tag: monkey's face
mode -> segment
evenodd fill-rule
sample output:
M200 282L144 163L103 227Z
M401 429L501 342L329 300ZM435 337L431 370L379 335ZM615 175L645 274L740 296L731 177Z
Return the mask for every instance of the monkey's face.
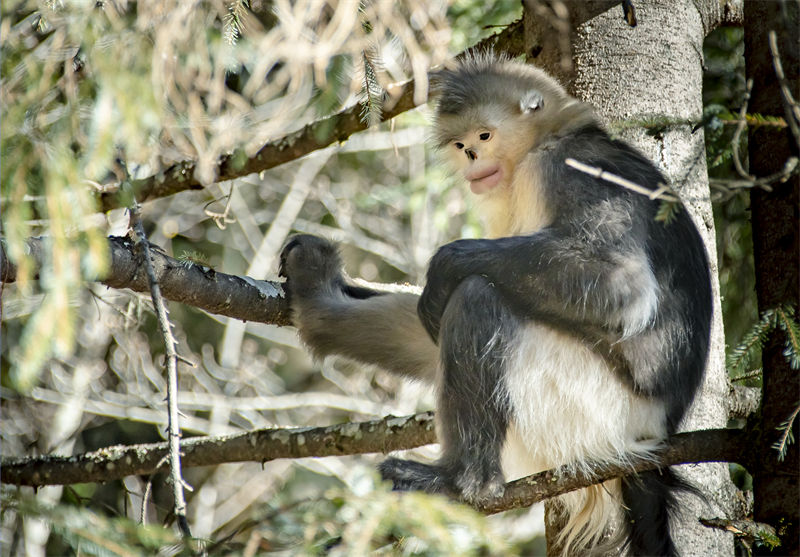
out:
M471 191L477 195L486 194L507 187L510 183L519 160L530 147L530 133L517 133L516 127L523 123L518 121L524 117L520 114L511 114L497 106L488 111L486 106L479 114L445 116L439 118L439 125L449 129L448 139L440 145L451 166L469 182Z
M470 187L473 193L480 194L485 193L495 188L504 180L505 170L495 152L495 129L484 128L484 129L471 130L452 141L448 148L465 178L470 183Z

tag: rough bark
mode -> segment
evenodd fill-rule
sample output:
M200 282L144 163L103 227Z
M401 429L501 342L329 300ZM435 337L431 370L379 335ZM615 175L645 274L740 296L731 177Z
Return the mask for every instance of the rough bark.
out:
M556 19L529 20L542 2L526 1L525 26L527 40L547 45L539 52L525 51L535 55L531 60L559 78L575 96L594 105L605 122L658 119L676 122L655 136L642 128L629 127L618 133L650 157L668 177L687 205L705 240L712 269L715 315L712 330L712 341L706 377L695 404L683 425L684 430L725 426L728 418L727 399L729 388L724 363L724 337L722 327L713 218L709 195L703 133L689 123L700 123L702 115L702 47L706 32L717 26L726 12L711 2L641 0L635 2L638 25L631 28L625 20L619 3L571 1L565 2L572 15L565 18L571 31L571 41L541 41L541 34L558 30L564 24ZM697 521L700 515L728 516L733 511L730 502L734 490L725 464L696 466L680 472L700 487L709 499L710 507L694 499L687 499L684 519L675 530L678 545L684 554L733 555L733 538L731 534L706 529ZM558 524L554 528L548 523L548 540L553 540ZM592 12L605 7L603 11L592 18ZM552 518L554 509L547 509Z
M777 527L782 544L778 551L781 555L800 555L800 457L797 443L790 445L784 461L780 461L772 446L781 434L775 429L788 418L800 402L800 373L792 369L783 354L785 339L783 331L775 330L763 348L763 394L754 483L754 519ZM787 183L775 185L772 192L756 190L751 193L751 203L757 298L759 312L788 303L800 305L800 177L796 173ZM788 118L769 46L768 33L775 30L783 68L792 93L797 99L800 80L800 6L795 2L746 1L745 6L745 56L747 77L755 81L748 112ZM779 171L790 156L798 156L798 146L788 129L781 131L757 127L749 132L749 173L757 177ZM770 554L765 548L756 548L755 554ZM794 430L796 439L800 428L795 420Z
M163 296L167 299L202 309L211 313L233 317L241 320L282 325L290 325L289 307L280 283L255 279L222 273L197 263L177 260L156 249L150 249L154 270ZM101 283L114 288L128 288L137 292L149 292L149 284L138 252L133 242L126 237L109 237L110 264L108 276L98 279ZM7 258L0 243L0 276L3 282L14 282L16 278L16 267ZM42 261L42 239L28 239L28 249L38 268Z
M293 458L335 456L402 450L433 443L436 439L432 412L427 412L401 418L390 416L378 420L321 427L263 429L227 436L190 438L181 441L182 467L206 466L232 462L255 461L263 462L280 458ZM109 481L136 474L150 474L164 468L168 447L166 442L127 446L118 445L79 455L69 456L50 455L35 457L4 459L0 471L2 483L35 486Z
M184 467L190 467L244 461L266 461L275 459L349 455L407 449L435 442L435 432L432 412L402 418L388 417L381 420L316 428L272 429L249 432L230 436L189 439L181 442ZM592 474L576 473L564 467L539 473L508 483L502 496L474 503L476 509L486 514L527 507L537 502L617 477L674 464L739 460L746 452L747 434L740 430L723 429L691 432L673 436L657 458L636 461L628 465L596 466ZM67 457L51 456L10 459L2 461L2 482L9 484L36 486L108 481L135 474L150 474L158 471L165 461L168 448L166 443L110 447L89 453Z

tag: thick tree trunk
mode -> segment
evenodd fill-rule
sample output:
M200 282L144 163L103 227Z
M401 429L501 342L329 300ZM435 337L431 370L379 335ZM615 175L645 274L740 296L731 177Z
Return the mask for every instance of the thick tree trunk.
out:
M763 392L760 430L754 471L754 518L783 530L782 545L776 551L781 555L800 555L800 462L798 443L791 444L783 462L772 447L781 434L775 429L790 416L800 402L800 372L792 369L782 352L786 338L781 330L770 335L763 351ZM774 186L774 192L753 191L751 197L752 221L758 304L760 312L789 302L797 308L800 304L800 177L796 173L788 182ZM755 82L748 112L785 117L785 109L769 46L768 33L775 30L783 67L791 92L797 100L800 75L800 3L749 1L745 3L745 55L747 76ZM788 129L776 131L762 127L749 132L749 172L756 176L765 176L781 170L789 157L798 155L798 146ZM770 554L767 549L757 548L756 554ZM800 429L795 420L794 431L797 439Z
M559 77L573 95L593 104L614 133L634 144L651 158L669 178L687 205L704 238L711 263L715 298L711 348L706 377L697 400L683 424L685 430L726 427L728 382L724 362L724 342L718 284L714 226L708 187L703 130L693 131L702 116L702 53L703 41L713 15L703 18L698 15L698 3L688 0L666 2L640 0L635 3L638 26L629 27L618 2L597 16L587 8L608 7L609 3L575 0L567 3L572 12L566 23L572 30L570 52L563 54L564 41L544 40L547 32L564 28L564 21L545 14L557 14L558 10L545 11L540 3L529 1L526 6L526 35L530 46L526 49L532 61ZM735 491L724 463L682 467L681 474L698 486L708 499L708 504L687 496L682 521L675 529L676 540L682 555L733 555L733 538L731 534L705 528L697 521L700 516L730 517L732 513L732 495ZM654 135L643 124L655 120L673 122ZM548 517L554 517L554 509L548 509ZM627 125L615 127L615 122Z

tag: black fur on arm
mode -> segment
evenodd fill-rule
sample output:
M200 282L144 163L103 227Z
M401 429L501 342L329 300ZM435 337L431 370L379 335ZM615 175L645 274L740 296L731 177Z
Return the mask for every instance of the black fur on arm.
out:
M427 284L420 301L419 316L432 338L438 338L440 317L454 288L469 275L483 276L497 288L511 309L520 316L551 324L560 329L573 324L604 331L612 335L620 335L626 325L624 313L629 305L637 303L641 297L650 295L653 283L648 274L649 266L645 250L632 238L605 238L600 235L593 239L581 238L576 231L566 227L551 227L528 236L517 236L495 239L457 240L440 248L430 263Z

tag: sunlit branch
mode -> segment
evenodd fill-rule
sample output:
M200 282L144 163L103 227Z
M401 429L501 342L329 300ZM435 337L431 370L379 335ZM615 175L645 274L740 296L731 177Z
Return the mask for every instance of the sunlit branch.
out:
M365 130L368 126L361 117L362 105L356 104L336 114L308 124L301 129L267 143L251 156L238 153L224 155L218 160L215 173L217 182L238 178L270 169L303 156L337 142L343 142L354 133ZM200 189L205 186L194 176L198 161L186 160L177 163L154 175L131 182L136 199L143 202L167 196L190 189ZM517 21L504 28L501 32L478 43L473 49L493 48L514 56L522 54L522 21ZM414 96L414 81L408 81L393 88L389 91L381 116L381 120L388 120L415 107ZM112 185L106 187L104 192L100 194L100 209L106 211L120 207L122 203L117 194L118 186Z

